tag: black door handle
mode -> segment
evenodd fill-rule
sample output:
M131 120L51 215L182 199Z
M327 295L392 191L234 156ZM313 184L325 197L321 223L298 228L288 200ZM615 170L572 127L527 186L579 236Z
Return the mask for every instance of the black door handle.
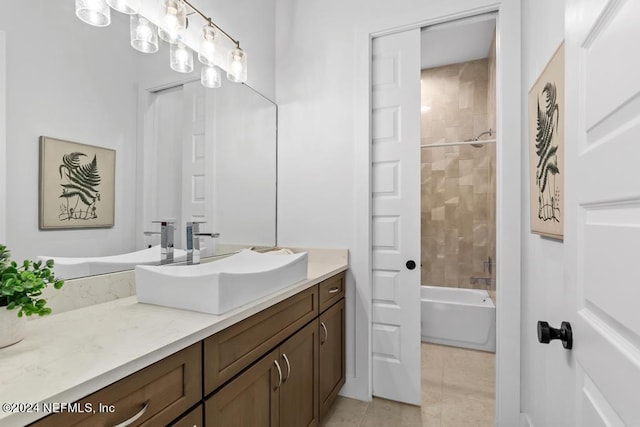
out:
M561 340L563 347L568 350L572 349L573 340L572 337L572 330L569 322L563 321L560 329L552 328L546 321L538 321L537 326L538 341L541 343L548 344L552 340L557 339Z
M410 270L411 270L415 269L416 265L415 261L411 260L410 260L406 262L406 267Z

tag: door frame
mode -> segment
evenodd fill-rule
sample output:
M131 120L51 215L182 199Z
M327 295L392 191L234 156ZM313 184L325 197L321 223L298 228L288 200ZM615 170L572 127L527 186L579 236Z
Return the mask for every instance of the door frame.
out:
M489 2L468 2L467 8L447 5L432 10L413 11L414 15L390 16L358 26L356 30L356 62L355 141L355 249L351 267L356 278L356 291L363 303L355 305L355 348L367 353L355 353L354 376L342 393L370 401L372 393L372 341L371 323L372 308L371 269L372 265L371 232L372 201L371 195L371 103L372 39L383 35L446 22L488 12L497 12L496 48L497 58L496 76L497 92L497 108L496 225L497 339L496 364L496 425L520 425L520 348L521 242L522 232L521 191L522 145L521 137L522 103L520 29L521 3L511 0Z

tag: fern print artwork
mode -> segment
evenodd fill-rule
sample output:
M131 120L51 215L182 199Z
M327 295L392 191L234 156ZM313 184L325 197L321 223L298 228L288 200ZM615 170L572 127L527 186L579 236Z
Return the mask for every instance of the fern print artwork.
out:
M529 92L528 103L529 172L530 176L530 210L531 232L556 239L563 239L564 217L564 103L564 44L561 44Z
M62 193L59 197L65 201L60 206L59 219L62 221L75 219L76 220L88 220L98 218L96 204L100 199L100 193L98 188L101 180L98 170L96 156L94 155L92 161L84 164L81 163L81 157L86 157L86 154L79 152L73 152L62 156L62 163L59 167L59 172L62 182Z
M545 85L541 95L538 99L537 112L536 151L538 159L536 167L536 185L538 189L538 218L543 221L551 221L560 222L560 196L559 189L556 184L556 175L560 174L557 155L558 149L557 141L554 137L558 131L559 112L556 84L548 82ZM541 98L543 103L542 110L540 104Z
M42 136L40 140L40 210L39 223L40 229L57 229L110 227L114 226L115 172L115 150Z

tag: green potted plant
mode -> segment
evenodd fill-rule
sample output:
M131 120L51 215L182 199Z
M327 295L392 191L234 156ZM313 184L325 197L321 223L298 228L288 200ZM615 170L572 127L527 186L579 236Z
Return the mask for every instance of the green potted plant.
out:
M46 306L46 300L41 297L43 289L52 284L56 289L60 289L64 282L54 276L52 269L54 264L53 260L41 261L34 261L26 260L20 265L10 259L10 252L5 246L0 244L0 348L20 341L24 336L24 316L38 315L43 316L51 313L51 309ZM17 314L12 310L17 310Z

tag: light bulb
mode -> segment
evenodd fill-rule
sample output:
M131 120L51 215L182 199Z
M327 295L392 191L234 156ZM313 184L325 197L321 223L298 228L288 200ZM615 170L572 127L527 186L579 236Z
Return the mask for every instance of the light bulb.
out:
M235 58L230 67L231 69L231 73L232 73L234 77L238 78L240 75L243 69L242 62L241 64L240 58Z
M198 57L199 61L206 66L221 66L223 61L221 41L219 36L213 26L207 24L202 29Z
M187 26L186 9L182 1L180 0L160 0L161 7L160 16L160 22L158 30L158 34L163 40L173 44L180 42L183 37L183 32Z
M227 79L233 82L246 82L247 78L247 55L241 48L235 48L230 51L228 56L229 58L228 62L229 66L227 74Z
M146 53L153 53L158 51L158 39L156 26L145 18L139 15L131 15L130 20L130 35L132 47L141 52Z
M172 44L170 48L170 65L172 69L178 72L185 73L191 73L193 70L193 52L181 42L176 44Z
M203 66L201 70L201 84L208 88L216 88L221 87L221 78L220 71L217 67L211 66Z

